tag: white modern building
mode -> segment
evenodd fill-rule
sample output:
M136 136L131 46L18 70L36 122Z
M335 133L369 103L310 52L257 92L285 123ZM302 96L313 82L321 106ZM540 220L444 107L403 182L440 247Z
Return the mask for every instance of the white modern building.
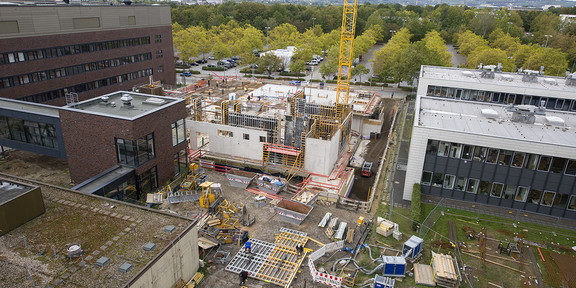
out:
M535 70L517 74L494 71L496 67L483 70L470 70L441 67L423 66L420 75L403 199L410 201L414 183L421 183L421 193L455 199L523 210L566 218L576 219L576 75L569 75L565 78L542 76Z

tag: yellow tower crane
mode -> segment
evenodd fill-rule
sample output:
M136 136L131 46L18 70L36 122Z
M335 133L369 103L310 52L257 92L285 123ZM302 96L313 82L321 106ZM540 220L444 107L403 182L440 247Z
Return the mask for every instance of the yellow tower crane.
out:
M348 0L344 0L342 25L341 32L341 38L339 56L339 63L337 77L336 105L339 106L344 105L348 105L348 100L349 94L351 73L353 61L354 39L355 33L356 19L358 0L354 0L350 2ZM342 111L341 106L337 111Z

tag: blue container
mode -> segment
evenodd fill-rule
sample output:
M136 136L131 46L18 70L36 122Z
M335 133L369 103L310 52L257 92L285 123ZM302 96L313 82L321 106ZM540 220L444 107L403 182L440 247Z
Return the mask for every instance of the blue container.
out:
M382 276L400 277L404 277L405 276L406 266L406 261L403 257L399 256L383 256L383 263L385 264L382 271L383 272Z
M415 258L421 253L423 245L423 239L413 235L405 242L403 246L402 253L407 259L411 259Z

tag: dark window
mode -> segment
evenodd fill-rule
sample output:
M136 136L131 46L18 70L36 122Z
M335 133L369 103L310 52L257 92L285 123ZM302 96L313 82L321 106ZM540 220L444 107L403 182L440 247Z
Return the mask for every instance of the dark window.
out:
M505 185L503 197L505 199L513 199L514 196L517 189L517 187L513 185Z
M511 151L505 150L501 150L500 153L498 163L498 165L509 166L512 159L513 152Z
M444 178L444 174L440 173L434 173L433 176L432 181L432 185L437 187L441 187L443 186Z
M548 191L544 191L544 193L542 197L541 205L546 206L552 206L553 201L556 193L554 192Z
M550 168L550 172L555 173L562 173L564 170L565 164L566 166L567 159L558 157L554 157Z
M456 177L454 175L450 175L446 174L445 177L444 181L443 188L448 189L453 189Z
M511 166L514 167L521 168L523 165L524 160L526 153L519 152L515 152L514 155Z
M462 159L467 160L472 160L474 150L474 146L470 145L463 145L462 158Z
M532 154L528 154L528 156L527 160L524 165L524 168L532 170L534 170L536 169L539 158L539 155Z
M468 180L464 177L457 177L455 185L455 189L460 191L464 191L466 186L466 181Z
M530 192L528 196L528 201L529 203L538 204L540 203L540 200L542 196L542 191L537 189L533 189L535 188L531 189L530 188Z
M174 160L173 158L174 164L174 174L175 176L187 172L187 152L185 148L177 153L174 154Z
M562 194L558 193L555 198L554 201L553 206L555 207L564 209L566 207L566 203L567 203L570 196L571 195L566 194Z
M430 185L431 183L432 176L432 172L424 171L422 174L421 180L421 184L424 185Z
M260 136L259 139L260 142L266 142L266 137L264 136Z
M576 175L576 160L568 160L568 163L566 167L565 174L570 175Z
M500 198L502 195L502 193L504 186L502 183L493 183L491 193L490 195L493 197Z
M570 201L569 201L567 209L572 210L576 210L576 195L571 195L570 197Z
M517 191L516 192L515 201L524 202L526 202L529 189L526 187L519 186Z
M438 151L437 155L447 157L449 154L450 147L450 143L446 142L440 142Z
M118 138L116 139L116 143L118 163L136 167L141 165L147 162L155 157L154 140L153 134L152 133L136 140L129 140Z
M245 133L243 135L243 139L245 140L249 140L250 139L250 135Z
M438 150L438 148L439 142L436 140L428 140L427 151L427 153L433 154L437 154Z
M538 166L538 171L548 171L552 160L552 157L548 156L541 156L540 159Z
M488 153L487 160L486 158L486 163L496 164L498 157L498 149L490 148L489 147Z
M157 170L156 166L155 166L150 169L139 175L138 176L138 184L140 188L141 194L142 195L146 195L147 193L151 193L155 191L155 190L158 186Z
M474 156L473 160L476 161L484 162L486 158L487 152L487 148L485 147L480 147L476 146L474 152Z
M478 190L478 194L485 195L489 195L490 191L491 183L487 181L480 181L479 189Z
M472 193L476 194L478 189L479 181L478 179L468 179L467 187L466 188L466 192L471 193Z
M181 119L176 122L172 123L172 138L173 146L175 146L185 141L186 140L185 123L184 119Z

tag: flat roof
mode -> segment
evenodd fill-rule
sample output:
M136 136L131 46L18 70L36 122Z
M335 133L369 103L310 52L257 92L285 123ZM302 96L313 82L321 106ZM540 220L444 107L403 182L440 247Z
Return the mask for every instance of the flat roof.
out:
M3 204L12 200L26 193L35 187L23 185L19 183L15 183L4 179L0 179L0 204Z
M80 283L90 283L89 287L123 287L149 263L194 223L193 220L130 204L44 184L38 183L37 186L41 187L46 209L45 213L10 231L3 237L6 241L5 254L10 256L0 258L0 266L10 263L36 263L37 267L41 267L41 274L36 270L32 272L36 286L43 287L49 284L60 287L75 287ZM28 276L25 266L9 265L11 269L10 275L5 275L2 282L4 287L20 287L29 286ZM80 259L68 259L65 255L67 248L72 244L79 244L84 251L83 258L86 264L82 268ZM134 268L126 273L117 270L125 262L132 264ZM110 258L110 262L102 268L94 264L102 257ZM28 242L28 250L23 252L22 245L15 245L25 236ZM143 246L149 242L156 244L154 251L143 251ZM175 231L171 233L164 230L165 226L175 226ZM31 181L23 178L5 177L17 181ZM44 258L36 256L41 252L46 254Z
M0 108L28 113L32 112L36 114L40 114L59 118L59 113L58 111L59 107L51 106L47 105L16 100L4 98L0 98Z
M535 123L531 124L511 121L512 112L506 110L506 105L458 100L434 97L420 96L420 109L418 122L421 126L459 132L505 138L517 140L576 147L576 113L548 110L545 116L536 115ZM564 120L564 127L549 125L546 118L557 117ZM498 116L497 120L485 117L487 110L483 116L482 109L491 109L490 113L496 112Z
M576 93L576 86L572 86L566 85L567 80L563 77L548 76L540 75L536 76L537 82L526 82L522 81L524 74L517 73L495 72L495 76L494 79L486 78L482 78L481 75L483 71L479 70L456 68L450 67L428 66L422 66L420 77L424 79L437 79L470 83L475 83L520 88L524 89L528 88L555 91L572 92Z
M83 101L74 105L63 107L61 109L98 115L128 120L133 120L155 112L185 100L176 98L159 96L134 92L128 91L118 91L98 97Z

